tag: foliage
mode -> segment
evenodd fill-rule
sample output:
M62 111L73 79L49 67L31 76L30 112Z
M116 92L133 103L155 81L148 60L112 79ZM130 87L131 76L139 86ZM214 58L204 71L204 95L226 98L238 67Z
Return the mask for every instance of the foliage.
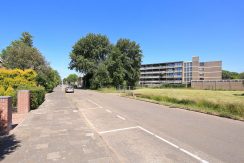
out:
M85 83L87 83L87 85L90 85L91 80L98 69L97 66L105 61L111 48L111 45L108 38L106 36L99 34L88 34L87 36L82 38L73 46L73 50L70 54L71 61L69 65L69 68L85 74L89 74L83 80L85 79ZM96 79L92 79L93 81ZM89 77L91 78L86 78Z
M142 56L140 46L135 42L128 39L120 39L114 47L109 40L105 35L95 34L88 34L87 36L82 38L73 46L73 50L70 54L71 61L69 65L69 69L75 69L75 70L84 74L83 80L85 87L97 88L101 87L116 86L121 85L125 83L131 86L135 86L139 80L140 72L141 58Z
M71 74L66 78L64 79L64 83L69 84L75 84L76 81L77 83L78 77L76 74Z
M0 69L0 81L1 85L5 90L9 87L12 87L14 89L22 85L23 86L36 86L36 77L37 75L35 71L30 69L24 70L16 69L12 70L6 69Z
M232 72L224 70L222 72L222 79L225 79L223 80L228 79L240 79L240 77L238 73L236 72Z
M16 94L14 89L13 89L10 85L4 93L5 96L12 96L12 97L16 95L14 94Z
M244 72L243 72L239 74L240 78L240 79L244 79Z
M7 47L3 50L1 55L3 62L4 67L11 69L15 69L15 68L23 70L30 69L34 69L37 73L37 84L45 87L46 91L50 92L59 83L61 82L61 79L57 71L53 70L47 62L44 57L37 48L36 49L33 45L32 35L28 32L24 32L19 40L14 41Z
M19 40L12 42L2 53L3 66L8 68L13 69L18 68L23 70L28 69L33 69L37 71L41 70L42 67L40 66L47 64L44 58L37 49L29 46L25 43Z
M160 85L160 88L184 88L187 86L184 84L164 84Z
M107 65L110 76L112 81L112 85L116 87L120 86L118 85L123 85L125 75L125 71L122 60L123 59L123 55L121 53L118 48L115 47L114 46L109 54L107 61Z
M129 39L119 39L116 44L116 47L119 49L123 56L122 63L123 61L123 66L125 70L125 79L127 83L127 86L131 86L134 87L137 83L139 81L140 73L140 69L142 56L142 52L139 45L134 41L130 41Z
M4 96L5 89L4 88L1 84L0 86L0 96Z
M49 67L46 68L46 69L41 72L40 71L37 77L37 83L42 86L44 87L47 92L51 92L57 85L61 83L61 78L56 70L54 70Z
M33 45L33 38L32 40L33 36L28 32L24 32L23 31L22 36L20 40L28 46L32 47Z
M111 82L111 81L108 70L107 71L107 67L104 63L100 63L97 68L97 70L94 74L93 78L91 80L91 88L95 89L99 88L103 88L101 87L106 86L110 84Z

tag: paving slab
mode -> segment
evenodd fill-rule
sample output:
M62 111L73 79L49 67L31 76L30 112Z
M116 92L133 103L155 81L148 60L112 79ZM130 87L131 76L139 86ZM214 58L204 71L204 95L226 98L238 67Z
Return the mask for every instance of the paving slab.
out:
M118 162L116 157L106 144L101 137L90 128L84 118L79 113L76 107L67 98L60 88L56 88L54 92L47 95L44 103L37 109L28 113L24 121L14 128L10 134L0 139L0 161L4 163L10 163L21 162L25 163L32 162L70 162L68 163L77 162Z

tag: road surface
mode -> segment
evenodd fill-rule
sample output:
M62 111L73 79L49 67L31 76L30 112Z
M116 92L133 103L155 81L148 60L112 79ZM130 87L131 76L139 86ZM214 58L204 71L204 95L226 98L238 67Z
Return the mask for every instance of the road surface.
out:
M244 122L218 117L190 111L174 108L170 108L146 102L127 98L112 94L106 94L88 90L75 90L75 94L65 94L76 106L91 128L99 134L118 158L122 162L151 162L155 163L164 162L228 162L232 163L235 162L239 163L244 162Z

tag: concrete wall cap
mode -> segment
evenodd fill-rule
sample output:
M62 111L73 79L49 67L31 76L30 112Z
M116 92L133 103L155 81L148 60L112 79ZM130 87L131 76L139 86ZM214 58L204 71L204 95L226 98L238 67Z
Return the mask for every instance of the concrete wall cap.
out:
M1 99L13 98L11 96L0 96L0 100Z
M18 90L18 92L29 92L29 90Z

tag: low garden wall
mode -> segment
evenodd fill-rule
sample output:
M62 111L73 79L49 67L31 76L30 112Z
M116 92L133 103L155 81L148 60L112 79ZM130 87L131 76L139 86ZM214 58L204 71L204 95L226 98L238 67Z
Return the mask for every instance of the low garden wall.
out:
M197 89L201 89L218 90L229 90L244 91L244 80L192 80L191 83L191 87Z

